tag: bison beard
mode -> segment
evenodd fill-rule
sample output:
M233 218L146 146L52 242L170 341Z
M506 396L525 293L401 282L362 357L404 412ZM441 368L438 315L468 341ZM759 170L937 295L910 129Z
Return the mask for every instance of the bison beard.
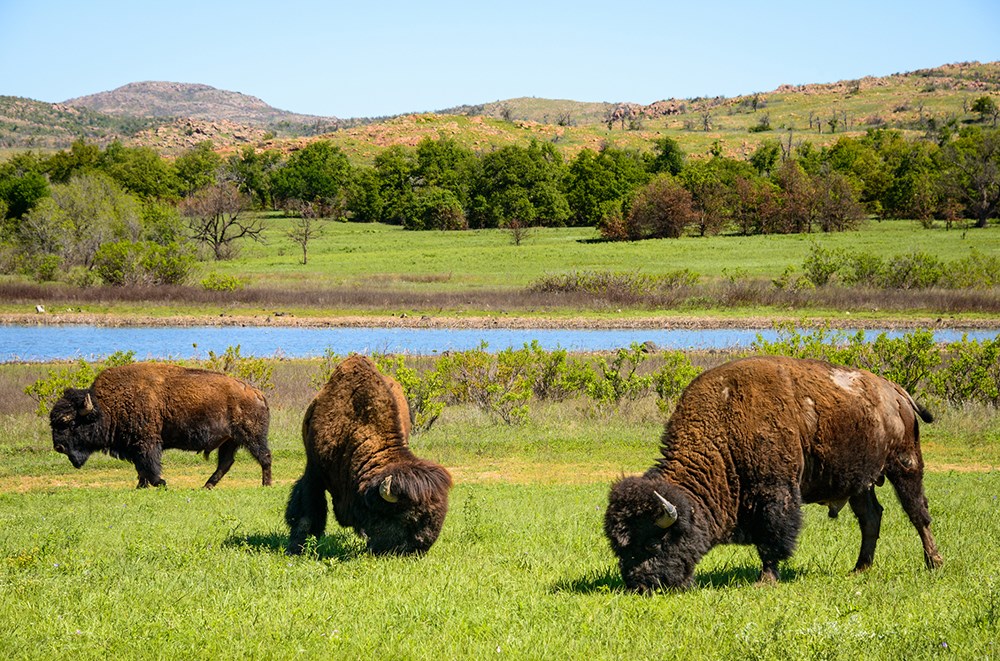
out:
M301 554L308 536L320 537L324 533L327 519L327 492L332 496L334 514L340 525L352 528L365 539L368 549L375 554L425 553L437 539L447 511L447 496L452 483L448 472L437 464L415 457L408 447L409 409L398 382L380 374L372 361L362 356L352 356L341 363L308 408L303 423L303 440L306 452L306 467L303 475L292 488L285 515L290 531L288 553Z
M133 463L137 470L139 487L166 485L160 474L163 449L178 449L209 453L218 449L218 467L204 486L213 488L233 465L236 451L242 447L247 449L261 465L263 485L271 485L271 454L268 446L269 412L266 400L260 390L224 374L160 363L137 363L108 369L99 374L89 389L67 389L50 414L54 450L67 455L74 467L81 468L92 453L100 451Z
M660 460L642 476L625 477L612 485L604 528L628 589L641 591L692 587L695 565L715 544L732 543L755 545L762 562L761 582L778 580L778 563L792 555L801 525L801 503L820 503L828 506L832 517L846 501L859 521L862 537L856 572L872 565L883 512L874 491L887 477L922 541L926 566L933 569L943 563L930 531L930 517L922 483L923 469L917 416L930 423L931 415L898 386L872 373L816 361L777 357L755 357L732 362L699 375L685 391L663 433Z

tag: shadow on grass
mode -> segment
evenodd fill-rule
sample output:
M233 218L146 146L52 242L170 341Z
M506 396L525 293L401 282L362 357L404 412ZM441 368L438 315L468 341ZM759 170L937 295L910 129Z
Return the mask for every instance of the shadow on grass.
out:
M318 539L308 537L302 556L323 560L332 559L343 562L352 560L367 553L363 543L352 533L345 531L335 531ZM280 533L258 533L245 535L231 534L222 543L223 547L242 549L258 552L285 554L289 540L288 534Z
M579 578L566 579L556 582L552 588L553 593L566 592L581 594L620 592L628 592L617 568L612 567L591 572ZM695 574L695 589L708 589L739 588L756 584L760 574L760 568L753 566L744 566L719 569ZM781 582L790 582L799 578L800 572L789 569L781 569Z

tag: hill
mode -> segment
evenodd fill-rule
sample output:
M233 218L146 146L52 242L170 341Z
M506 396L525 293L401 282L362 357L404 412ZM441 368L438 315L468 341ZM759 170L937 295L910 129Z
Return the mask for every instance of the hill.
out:
M210 140L223 152L245 145L288 152L320 136L338 145L359 162L369 162L380 150L392 145L414 145L424 137L447 136L478 150L537 140L552 141L569 158L583 148L600 148L603 144L648 150L653 140L663 136L673 137L690 155L703 155L716 150L731 156L747 156L764 140L780 141L784 145L808 141L820 146L845 135L860 134L871 128L893 128L913 136L931 134L944 125L975 120L969 110L972 100L984 94L1000 95L1000 63L970 62L886 76L808 85L784 85L768 92L753 92L737 97L666 99L646 105L627 102L599 103L525 97L450 108L431 113L380 118L343 119L299 114L273 108L258 98L205 85L162 82L133 83L110 91L51 104L12 97L0 97L0 148L64 148L77 137L103 143L116 139L152 147L166 154L176 154L201 141Z

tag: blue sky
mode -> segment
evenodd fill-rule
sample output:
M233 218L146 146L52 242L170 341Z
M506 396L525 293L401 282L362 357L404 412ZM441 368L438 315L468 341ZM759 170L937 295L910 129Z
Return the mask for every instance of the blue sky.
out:
M513 0L490 3L443 1L433 2L285 0L281 2L188 0L0 0L0 94L57 102L147 79L202 84L256 96L274 107L301 113L342 117L396 115L525 96L592 101L649 103L661 99L767 92L783 84L818 83L915 70L952 62L1000 60L1000 0L767 2L761 1L556 2Z

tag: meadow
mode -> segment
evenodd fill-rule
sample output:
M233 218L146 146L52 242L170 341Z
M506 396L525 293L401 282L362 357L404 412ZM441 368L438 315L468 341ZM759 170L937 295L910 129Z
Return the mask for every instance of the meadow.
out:
M299 557L285 556L284 502L304 463L298 426L322 360L276 361L271 399L275 485L261 488L259 466L245 453L213 492L199 488L215 464L191 453L167 452L164 462L165 489L136 490L132 465L98 454L78 471L52 449L46 420L37 417L22 387L46 372L44 365L0 365L0 647L8 659L173 658L210 659L263 658L623 658L876 659L996 656L1000 629L1000 515L1000 420L992 408L942 408L935 422L921 428L928 470L925 484L945 567L932 573L924 569L918 537L888 487L879 490L885 511L875 566L863 574L850 573L861 537L850 513L828 520L825 508L807 505L797 553L782 566L779 585L755 586L760 561L750 547L717 547L699 564L693 591L642 596L626 592L601 528L610 481L646 469L655 458L662 418L651 400L600 411L579 400L534 405L524 425L503 425L466 406L447 407L434 427L411 438L415 453L446 465L455 479L448 516L438 542L424 558L372 558L354 534L331 523L325 536Z
M998 315L997 289L953 291L831 287L778 289L774 281L803 276L803 264L816 249L870 254L885 257L924 254L948 263L968 258L975 251L991 257L1000 252L1000 231L994 226L980 230L923 228L915 221L868 221L857 231L828 234L693 237L627 242L603 242L594 228L534 228L519 246L504 229L455 232L416 232L389 225L329 222L310 244L308 264L301 264L301 249L286 236L293 221L278 214L268 214L264 243L244 243L236 260L199 262L188 287L80 287L28 283L9 278L0 280L0 314L33 313L37 303L66 321L88 321L86 315L136 315L168 323L171 317L192 315L209 321L232 315L289 324L293 318L331 321L344 316L483 318L500 324L511 317L564 322L580 318L628 325L635 319L674 320L693 316L730 322L744 318L831 320L837 323L903 318L922 320L948 315L959 326L964 319L979 324ZM697 278L696 284L652 296L576 294L538 291L536 286L548 279L587 272L657 278L688 272ZM200 283L208 277L237 280L240 290L207 291Z

